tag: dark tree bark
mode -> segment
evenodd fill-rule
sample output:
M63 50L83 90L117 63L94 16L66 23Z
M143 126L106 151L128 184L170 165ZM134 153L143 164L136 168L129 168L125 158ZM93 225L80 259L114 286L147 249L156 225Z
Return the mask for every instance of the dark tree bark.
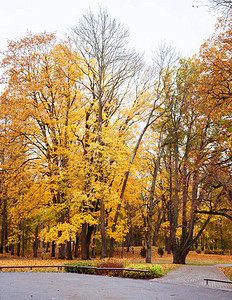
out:
M51 257L55 257L55 253L56 245L54 241L52 241L52 246Z
M2 220L1 236L0 253L3 253L4 246L5 244L6 228L7 228L6 224L7 220L7 214L6 207L7 203L6 198L4 195L3 203Z
M11 245L11 249L10 252L11 250L11 255L14 255L14 244Z
M93 242L92 253L92 258L96 258L96 240L97 239L93 238ZM96 225L94 231L96 232Z
M85 223L83 224L82 225L81 242L81 259L86 260L90 259L89 250L90 243L93 230L94 230L94 226L90 226L86 223Z
M78 234L76 234L76 239L74 252L74 256L75 258L79 257L79 243L80 239Z
M101 258L103 258L107 257L107 244L105 228L105 210L104 199L104 195L102 195L101 204L101 209L100 207L101 213L101 233L102 245Z
M88 225L89 224L86 223L82 224L81 241L81 259L86 260L90 259L89 258L89 245L87 243L87 229Z
M72 254L72 252L71 241L67 241L67 258L68 260L72 260L73 259Z
M17 256L20 256L21 242L21 236L22 235L18 234L18 238L17 249ZM21 222L20 224L19 222L18 227L19 233L21 230Z
M50 243L48 241L46 244L46 253L49 253Z
M38 226L36 226L35 231L35 235L33 245L33 257L38 257L38 248L39 244L38 235Z
M23 219L22 224L22 249L21 256L24 257L25 247L25 224Z
M65 259L65 244L60 244L59 247L58 252L59 250L58 254L58 258L61 259Z

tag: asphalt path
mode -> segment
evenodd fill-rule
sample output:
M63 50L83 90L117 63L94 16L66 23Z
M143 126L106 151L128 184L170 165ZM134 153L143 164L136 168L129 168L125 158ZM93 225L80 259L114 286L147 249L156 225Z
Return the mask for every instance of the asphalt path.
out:
M70 273L16 272L2 272L0 275L0 300L26 300L30 299L39 300L64 300L68 299L79 300L110 300L114 299L127 300L174 300L172 299L185 300L232 300L232 292L227 290L214 289L205 287L186 285L168 282L160 282L157 280L141 280L120 278L108 277L93 275L86 275Z

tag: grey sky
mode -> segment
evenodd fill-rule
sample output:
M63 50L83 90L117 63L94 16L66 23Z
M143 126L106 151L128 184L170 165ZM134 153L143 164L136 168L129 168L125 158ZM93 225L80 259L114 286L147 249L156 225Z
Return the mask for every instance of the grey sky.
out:
M202 0L64 0L0 0L0 50L5 50L8 40L20 38L26 35L28 30L35 33L44 31L51 32L56 32L59 37L63 37L68 30L77 23L78 18L90 7L93 11L97 10L99 6L107 8L111 16L123 23L126 27L130 29L131 37L131 45L137 49L149 55L161 42L165 42L174 46L184 56L189 56L197 52L202 43L213 31L216 21L216 17L209 13L208 8L204 6L200 6ZM197 4L200 7L196 8Z

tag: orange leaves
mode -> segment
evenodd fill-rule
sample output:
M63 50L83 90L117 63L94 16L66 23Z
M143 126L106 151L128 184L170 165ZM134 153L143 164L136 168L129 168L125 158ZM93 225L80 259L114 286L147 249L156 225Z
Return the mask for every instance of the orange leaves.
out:
M214 117L220 117L227 114L227 110L231 111L232 105L232 96L231 91L232 85L232 58L231 54L232 50L232 19L230 19L228 23L224 23L223 20L219 20L215 34L210 37L201 47L200 57L202 66L201 74L202 86L204 89L207 96L206 101L210 102L213 111ZM218 112L215 114L215 110Z

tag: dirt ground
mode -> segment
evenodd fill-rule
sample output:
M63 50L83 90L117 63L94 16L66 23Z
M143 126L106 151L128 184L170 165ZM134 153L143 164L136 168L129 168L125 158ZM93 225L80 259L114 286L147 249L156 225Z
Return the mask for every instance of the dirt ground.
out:
M232 263L232 255L226 255L204 254L205 253L198 254L194 251L190 251L186 259L186 263L204 263L208 264L225 263ZM124 247L123 252L123 260L127 261L140 262L145 262L145 258L140 255L141 247L135 247L133 252L131 247L128 253L126 247ZM168 263L172 263L173 259L172 254L168 254L164 250L164 255L161 257L158 253L158 247L152 247L152 262ZM38 250L38 258L35 259L31 253L26 253L23 259L41 260L41 254ZM10 253L5 253L0 255L0 259L5 258L11 259L12 258L18 258L16 259L22 258L15 255L12 256ZM118 248L118 255L116 251L114 253L114 258L122 260L122 248ZM44 260L49 260L53 261L57 263L56 259L50 257L50 253L43 253ZM65 260L58 260L60 262ZM98 256L97 259L101 259ZM74 260L80 260L79 258Z

